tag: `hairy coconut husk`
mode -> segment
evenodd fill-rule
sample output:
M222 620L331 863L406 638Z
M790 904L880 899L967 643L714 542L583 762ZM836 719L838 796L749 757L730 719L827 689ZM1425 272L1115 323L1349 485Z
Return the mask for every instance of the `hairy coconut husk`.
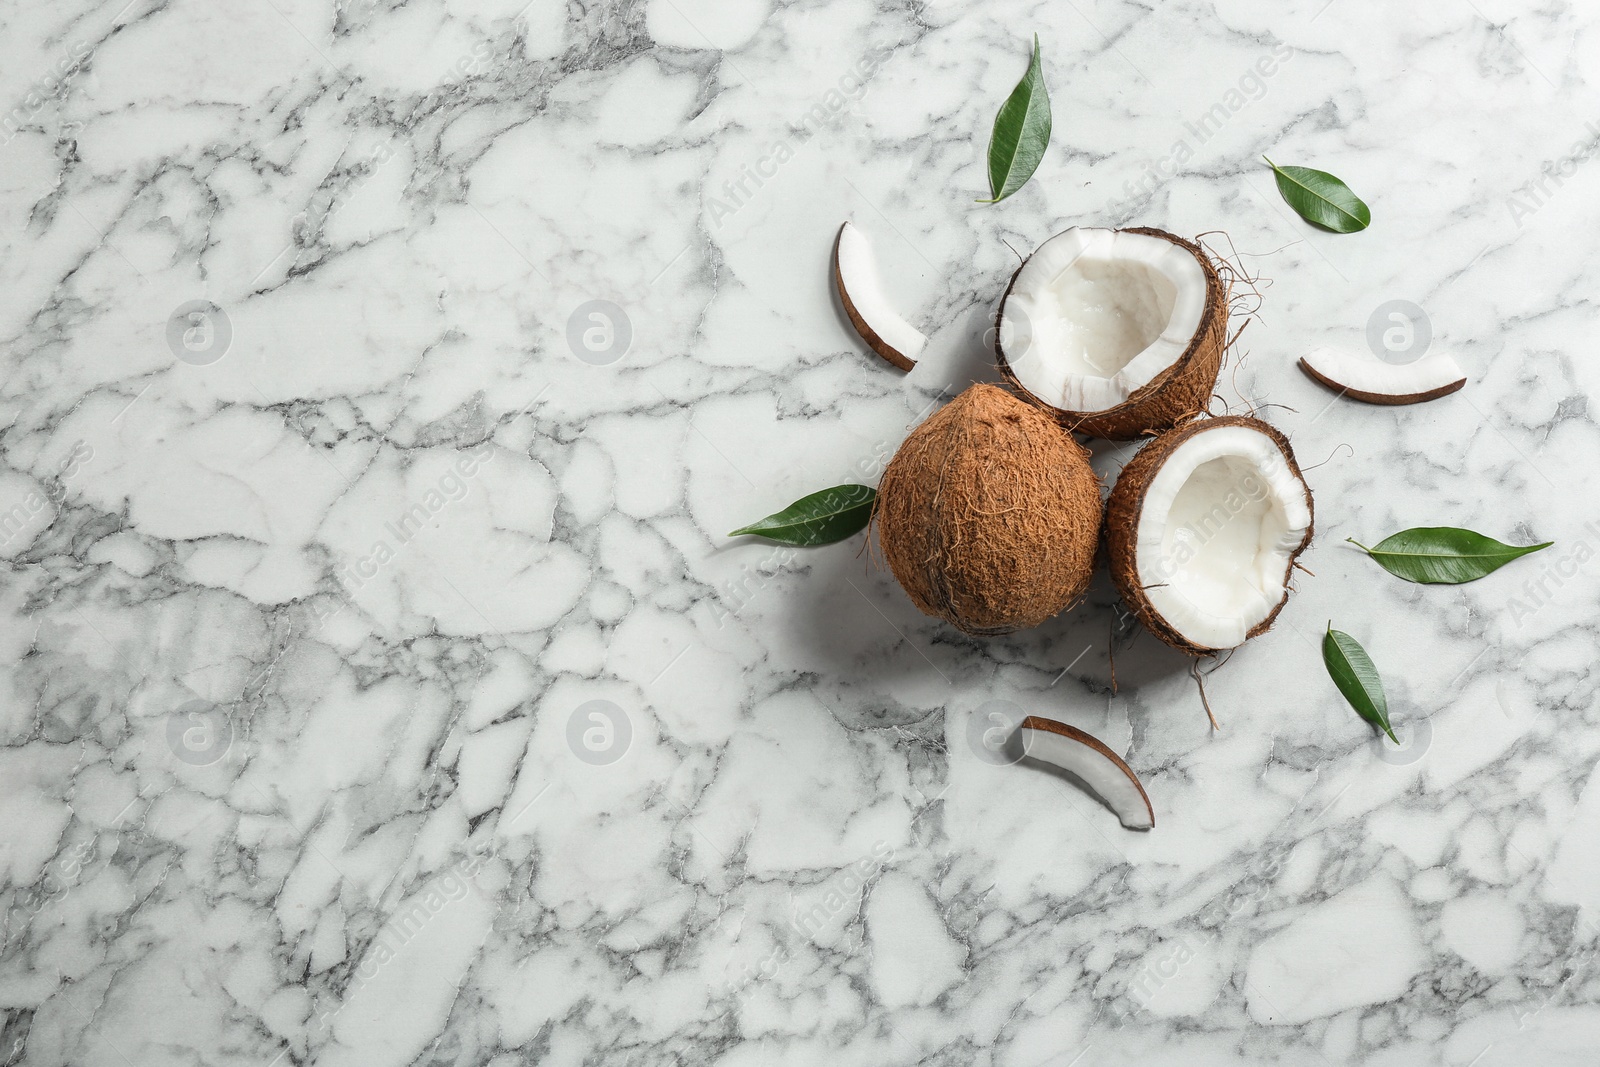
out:
M1306 504L1313 517L1299 546L1288 556L1284 580L1284 594L1268 616L1247 632L1246 640L1268 631L1290 596L1289 578L1298 558L1311 543L1314 531L1314 512L1312 496L1287 438L1270 424L1249 416L1198 417L1155 438L1143 447L1122 470L1107 501L1105 535L1108 562L1113 581L1126 604L1149 631L1169 646L1193 656L1213 655L1224 650L1198 646L1179 634L1150 603L1139 576L1135 555L1138 524L1147 490L1159 469L1177 447L1199 433L1230 426L1244 426L1266 434L1282 452L1288 468L1303 488Z
M1066 430L1115 441L1132 439L1173 427L1181 419L1204 411L1215 388L1227 344L1228 292L1211 257L1196 243L1156 228L1138 227L1123 231L1160 238L1182 247L1195 256L1205 274L1207 291L1204 310L1192 341L1184 354L1153 380L1132 393L1125 402L1103 411L1085 412L1060 409L1032 394L1018 379L1007 360L1001 342L1006 302L1026 261L1014 273L996 312L995 351L999 370L1008 383L1024 397L1049 412Z
M1067 608L1085 592L1092 574L1101 516L1100 486L1089 464L1087 451L1042 411L995 385L976 384L926 420L909 435L881 477L873 517L879 543L893 573L918 608L974 635L1000 634L1040 624Z

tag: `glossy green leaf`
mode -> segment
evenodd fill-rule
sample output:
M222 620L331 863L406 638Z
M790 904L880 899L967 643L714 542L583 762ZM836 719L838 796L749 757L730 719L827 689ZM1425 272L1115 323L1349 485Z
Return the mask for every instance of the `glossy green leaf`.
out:
M863 529L869 521L877 491L865 485L845 484L820 491L801 498L782 510L751 524L732 531L729 536L753 535L792 545L813 546L833 543L849 537Z
M1481 578L1516 558L1549 547L1553 542L1524 546L1509 545L1469 530L1450 527L1404 529L1370 548L1350 538L1346 539L1367 553L1389 572L1408 581L1427 584L1460 584Z
M992 199L978 202L994 203L1013 195L1031 178L1043 157L1051 135L1052 119L1047 89L1043 81L1040 46L1036 33L1032 57L1027 72L997 113L988 150L988 165Z
M1324 639L1322 651L1328 673L1344 697L1362 718L1382 729L1394 743L1400 744L1389 723L1386 700L1380 677L1372 661L1360 644L1347 634L1332 629L1330 624Z
M1266 159L1273 170L1280 195L1300 216L1312 224L1337 233L1350 233L1366 229L1371 220L1370 208L1339 179L1324 171L1295 166L1280 167Z

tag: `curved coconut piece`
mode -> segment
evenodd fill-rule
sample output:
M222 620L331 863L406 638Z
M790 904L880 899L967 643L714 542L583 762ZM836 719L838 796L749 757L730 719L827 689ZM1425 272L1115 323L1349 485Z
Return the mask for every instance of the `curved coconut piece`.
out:
M970 635L993 635L1037 625L1065 610L1083 595L1091 579L1102 510L1099 483L1089 465L1087 451L1038 408L991 384L974 384L909 434L881 477L872 519L881 549L896 578L921 611L944 619Z
M1210 257L1198 245L1161 230L1073 228L1046 241L1016 270L997 310L995 347L1000 373L1024 395L1048 410L1067 429L1103 438L1130 439L1175 425L1178 420L1204 410L1213 392L1226 344L1228 294Z
M1191 655L1210 655L1267 631L1288 599L1290 570L1313 536L1313 498L1284 435L1258 419L1235 416L1197 419L1152 440L1123 468L1108 500L1106 535L1111 574L1122 596L1147 629L1169 645Z
M1069 725L1041 717L1029 716L1019 725L1025 755L1068 771L1090 787L1115 813L1122 825L1130 829L1153 829L1155 818L1148 795L1134 772L1116 753L1094 736Z
M1434 353L1407 364L1393 364L1371 357L1328 347L1319 347L1300 359L1299 366L1307 376L1342 395L1368 403L1386 405L1407 405L1436 399L1461 390L1467 380L1458 363L1448 354Z
M859 335L876 354L903 371L912 370L928 339L899 315L885 294L873 250L864 235L848 221L841 226L836 242L834 279L841 301L848 317Z

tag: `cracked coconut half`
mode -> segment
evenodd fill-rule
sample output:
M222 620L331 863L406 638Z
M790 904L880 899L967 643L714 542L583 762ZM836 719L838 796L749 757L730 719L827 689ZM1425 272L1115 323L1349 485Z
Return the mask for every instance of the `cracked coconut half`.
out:
M1139 620L1162 641L1192 656L1208 655L1234 647L1268 630L1290 595L1290 572L1313 535L1313 500L1285 436L1256 418L1233 416L1195 419L1152 440L1122 469L1107 503L1106 542L1114 583Z
M1047 409L1067 429L1103 438L1128 439L1171 427L1181 419L1204 410L1215 385L1226 345L1228 294L1214 262L1199 245L1157 229L1072 228L1046 241L1016 271L996 313L996 352L1001 373L1027 397Z

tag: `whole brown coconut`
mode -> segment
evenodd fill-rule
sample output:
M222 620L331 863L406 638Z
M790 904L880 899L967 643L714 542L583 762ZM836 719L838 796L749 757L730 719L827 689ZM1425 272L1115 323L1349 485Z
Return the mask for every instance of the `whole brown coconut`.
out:
M1157 228L1137 227L1117 232L1141 234L1167 241L1192 253L1205 275L1206 295L1200 322L1186 351L1160 374L1134 392L1121 404L1099 411L1073 411L1056 408L1024 387L1004 350L1006 304L1027 261L1014 272L996 312L995 346L998 368L1008 383L1021 395L1051 413L1066 430L1106 439L1129 440L1170 428L1180 420L1205 410L1216 385L1227 343L1229 294L1211 257L1198 244Z
M927 419L909 435L881 477L873 518L879 543L894 575L918 608L974 635L994 635L1037 625L1066 609L1083 594L1091 578L1101 516L1100 487L1083 448L1042 411L995 385L977 384Z
M1120 472L1107 501L1105 528L1107 554L1113 581L1126 604L1149 631L1172 648L1193 656L1211 655L1268 631L1290 597L1289 580L1299 555L1310 545L1314 532L1313 500L1286 436L1269 424L1248 416L1199 417L1156 437L1136 454ZM1250 626L1236 643L1209 644L1189 639L1152 601L1153 587L1141 580L1138 553L1138 530L1153 480L1178 449L1202 434L1238 426L1265 436L1281 458L1282 466L1304 497L1304 528L1292 527L1284 535L1287 540L1281 595L1259 621ZM1239 514L1228 496L1218 493L1214 510L1199 517L1202 527L1211 518L1217 527Z

